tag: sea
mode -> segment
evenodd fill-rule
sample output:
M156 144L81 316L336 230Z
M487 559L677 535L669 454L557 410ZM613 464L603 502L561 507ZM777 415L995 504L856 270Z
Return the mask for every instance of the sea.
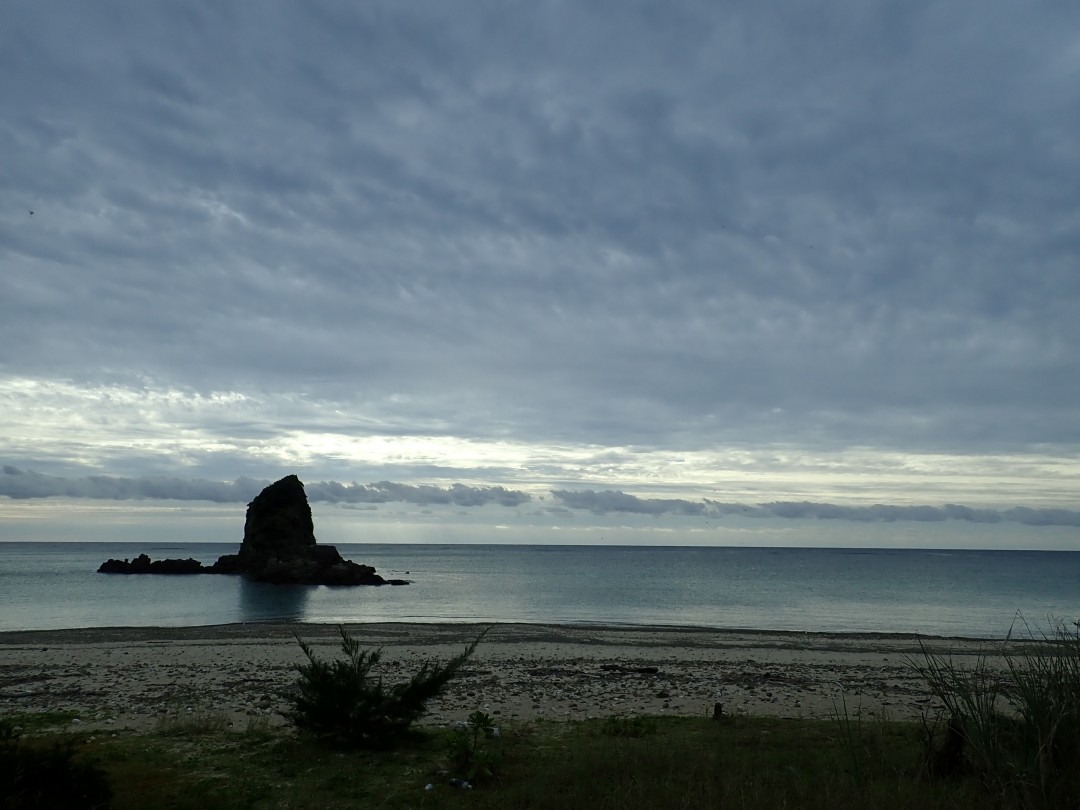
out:
M236 549L236 544L175 544L0 542L0 631L137 626L188 626L276 622L342 623L365 622L503 622L673 626L842 633L892 633L974 638L1003 638L1009 633L1041 632L1080 620L1080 551L971 550L505 545L338 544L343 557L374 566L384 576L411 580L410 585L345 588L259 584L228 576L106 575L95 570L107 558L127 559L143 551L153 558L195 558L207 564Z

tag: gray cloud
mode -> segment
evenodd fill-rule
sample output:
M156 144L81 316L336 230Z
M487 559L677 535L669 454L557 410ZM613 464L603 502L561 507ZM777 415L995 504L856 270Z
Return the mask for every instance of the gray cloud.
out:
M656 515L674 514L679 515L703 515L706 511L706 504L680 499L645 499L617 491L575 491L553 490L552 494L570 508L590 510L595 513L623 512L628 513Z
M921 522L937 522L955 520L991 524L1005 522L1014 522L1034 526L1080 526L1080 511L1052 508L1013 507L1004 509L976 508L954 504L939 506L884 505L854 506L808 502L776 502L756 504L723 503L705 499L701 502L678 499L641 498L618 491L575 491L553 490L551 494L568 507L590 511L596 514L629 513L651 515L691 515L721 518L734 515L755 518L824 519L870 522L914 521Z
M160 477L136 479L99 475L80 478L66 478L48 475L4 465L0 470L0 495L15 499L59 497L116 500L167 499L178 500L199 500L222 503L252 500L267 483L248 478L241 478L231 483L202 480Z
M0 265L0 408L27 415L0 443L0 456L18 466L71 472L88 467L131 475L261 476L267 444L331 447L360 437L526 446L545 460L553 448L632 448L635 453L782 447L823 455L851 449L978 458L1049 456L1073 464L1080 445L1080 330L1079 191L1061 178L1078 176L1075 40L1080 7L878 2L752 4L540 2L453 9L437 2L356 4L225 3L14 3L0 28ZM397 477L399 471L327 448L302 459L320 478ZM459 446L401 464L404 475L427 464L463 479ZM484 462L507 475L538 469L517 457ZM124 393L155 403L117 413L107 401ZM569 462L536 483L571 482L577 469ZM239 396L228 409L205 406L220 394Z
M999 509L948 504L942 506L877 504L857 506L801 501L784 501L750 504L676 498L644 498L615 490L551 490L558 504L543 508L545 514L570 516L573 510L585 510L597 515L626 514L712 518L733 517L838 520L862 522L892 522L897 521L940 522L953 520L990 524L1012 522L1033 526L1080 526L1080 511L1057 508L1014 507ZM126 478L100 475L72 478L48 475L7 465L0 468L0 496L15 499L61 497L100 500L169 500L223 503L248 502L271 482L242 477L230 482L164 477ZM528 493L499 486L473 486L457 483L445 487L406 484L384 481L368 484L317 481L304 483L309 501L339 504L352 508L371 508L378 504L405 503L422 506L443 505L478 507L493 504L514 509L534 502Z
M223 503L251 501L270 482L244 478L229 482L158 477L152 478L125 478L106 476L67 478L42 474L5 465L0 471L0 495L15 499L58 497L116 500L196 500ZM305 483L305 491L310 501L350 504L374 504L400 502L422 505L449 504L465 507L481 506L492 503L512 507L526 503L531 499L528 494L498 486L474 487L458 483L444 488L427 485L418 486L388 482L369 484L329 482Z
M411 485L384 481L372 484L343 484L336 482L319 482L304 486L311 500L346 503L371 503L404 502L422 505L449 504L464 507L481 506L492 503L508 507L515 507L530 501L532 496L520 491L510 490L500 486L475 487L457 483L444 488L430 485Z

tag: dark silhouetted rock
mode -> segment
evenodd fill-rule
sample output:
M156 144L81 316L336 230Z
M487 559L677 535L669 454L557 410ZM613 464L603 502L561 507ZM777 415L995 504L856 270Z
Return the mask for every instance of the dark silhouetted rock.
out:
M220 556L216 562L208 569L208 573L227 574L239 574L243 573L241 562L238 554L226 555Z
M194 559L153 561L144 553L131 562L109 559L97 571L104 573L140 574L224 574L241 575L253 581L281 584L315 584L341 586L372 585L405 585L409 580L385 580L371 567L343 559L334 546L320 545L316 542L311 511L302 482L293 474L268 486L248 505L243 542L237 554L223 555L211 566L205 567Z
M316 542L311 511L302 482L296 475L290 475L268 486L248 505L243 540L238 556L241 567L247 569L259 568L266 560L308 558L315 552Z
M377 585L388 584L373 568L343 559L334 546L316 544L310 507L302 483L296 475L290 475L268 486L249 504L246 517L244 538L238 554L222 556L213 567L215 571L240 573L254 581L282 584Z
M132 561L125 560L109 559L99 567L98 573L184 575L210 573L209 569L205 568L200 561L191 558L185 559L169 559L154 561L146 554L141 554Z

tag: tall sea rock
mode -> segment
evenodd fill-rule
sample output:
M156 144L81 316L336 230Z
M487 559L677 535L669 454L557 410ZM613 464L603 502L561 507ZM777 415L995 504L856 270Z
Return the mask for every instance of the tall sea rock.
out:
M238 573L254 581L287 584L365 585L404 584L400 581L388 582L371 567L343 559L334 546L317 544L311 511L302 482L296 475L290 475L268 486L248 505L243 542L237 555L221 556L212 568L218 573Z
M248 506L242 544L237 556L241 568L254 570L264 565L267 560L303 558L310 556L317 545L311 511L303 484L296 475L289 475L263 489Z
M239 574L252 581L285 584L340 585L345 586L361 585L408 584L406 580L386 580L371 567L343 559L334 546L317 544L312 515L303 484L296 475L289 475L265 488L248 506L243 541L237 554L221 556L212 566L205 567L195 560L153 560L143 554L133 561L107 560L98 570L103 573L140 574L144 573L179 574Z

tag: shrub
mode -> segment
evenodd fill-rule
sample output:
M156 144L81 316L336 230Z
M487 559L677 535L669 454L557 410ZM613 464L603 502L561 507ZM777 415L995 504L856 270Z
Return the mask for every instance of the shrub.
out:
M427 662L406 682L385 686L381 678L373 677L372 670L381 662L382 650L363 650L358 641L339 627L343 657L327 662L316 658L311 647L297 636L298 642L308 661L297 666L300 677L287 697L293 706L285 715L296 727L311 732L329 744L351 748L383 748L393 746L426 711L426 703L440 694L472 654L487 631L482 632L463 652L444 664Z
M24 744L16 727L10 721L0 721L0 795L4 800L4 808L23 810L35 809L62 810L69 808L83 810L108 807L112 798L112 791L105 772L93 765L75 761L75 744L69 741L35 745Z
M458 725L447 734L447 752L450 763L459 777L470 783L493 777L501 759L500 754L490 747L491 741L500 736L500 732L491 716L478 709L468 716L467 721Z

